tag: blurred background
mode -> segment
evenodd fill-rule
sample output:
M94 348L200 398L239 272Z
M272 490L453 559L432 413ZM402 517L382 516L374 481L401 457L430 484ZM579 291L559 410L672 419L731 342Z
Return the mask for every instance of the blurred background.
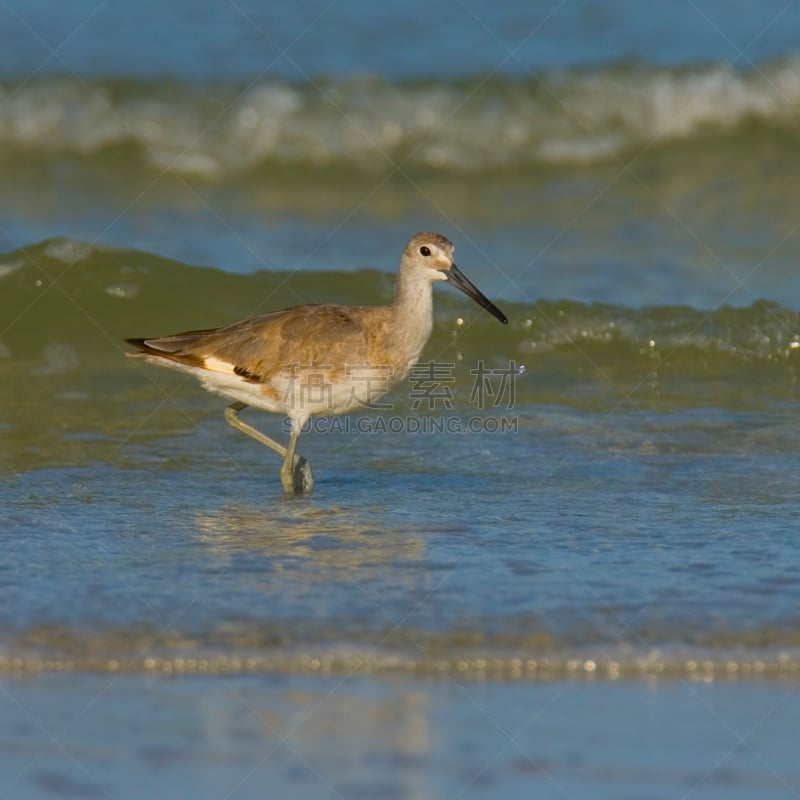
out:
M797 225L800 116L800 7L785 0L658 0L643 5L622 0L558 0L498 3L485 0L413 0L393 9L360 0L300 0L285 7L251 0L6 1L0 7L0 220L0 249L8 251L56 236L145 251L230 271L375 268L391 270L407 237L417 229L439 229L456 242L460 262L481 274L487 293L513 299L551 298L629 304L748 305L757 298L800 304Z

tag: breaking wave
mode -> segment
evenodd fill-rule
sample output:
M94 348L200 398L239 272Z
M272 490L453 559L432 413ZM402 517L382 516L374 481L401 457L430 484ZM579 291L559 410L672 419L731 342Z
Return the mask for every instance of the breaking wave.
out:
M49 78L22 84L0 83L0 145L6 153L35 159L74 158L112 158L119 164L221 182L275 168L379 171L396 167L474 174L569 165L578 166L641 155L650 149L749 136L756 130L780 133L800 130L800 58L791 58L745 70L714 64L675 68L630 64L554 72L523 79L491 77L442 81L394 82L371 78L294 83L271 77L251 85L218 83L206 85L172 81L94 80L90 83L71 78Z

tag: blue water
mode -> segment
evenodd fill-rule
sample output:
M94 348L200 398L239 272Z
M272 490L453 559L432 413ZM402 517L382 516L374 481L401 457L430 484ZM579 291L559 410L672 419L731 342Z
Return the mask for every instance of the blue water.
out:
M797 538L798 282L797 92L800 5L787 2L415 2L390 8L355 0L270 4L250 2L8 2L0 3L0 244L7 253L32 244L31 259L12 253L0 268L0 797L297 797L792 798L799 794L797 695L800 673L800 549ZM121 338L231 321L276 298L290 303L289 272L307 277L301 292L382 300L391 282L364 268L392 271L407 236L419 229L441 230L456 242L459 263L486 293L514 310L509 328L486 329L441 292L434 358L528 365L512 416L518 429L508 434L309 433L300 440L318 479L314 495L287 502L281 495L276 458L224 426L220 402L178 375L137 369L123 358ZM253 422L278 435L280 420L253 413ZM460 384L454 416L473 414Z
M302 798L363 797L421 798L464 797L618 798L623 797L781 800L795 796L799 779L796 757L798 700L793 686L748 684L627 686L574 683L494 686L483 684L394 682L384 686L362 678L254 678L170 680L117 676L99 681L88 675L49 675L10 687L0 683L0 707L10 738L0 743L8 795L16 798L181 796L255 798L270 795ZM43 740L43 731L52 732L53 740Z
M8 150L0 174L9 190L0 196L0 246L6 252L56 235L145 251L226 270L391 268L409 233L430 227L447 233L492 294L642 305L687 304L701 309L765 298L799 308L795 141L800 111L796 41L800 41L800 13L792 3L709 2L425 3L391 11L354 1L294 4L286 9L240 3L8 3L0 7L4 46L0 55L0 144Z
M357 0L305 0L283 7L255 2L178 1L129 3L80 0L66 4L9 0L0 11L0 20L6 45L0 55L0 74L7 77L73 72L85 77L117 75L126 77L251 80L268 72L294 78L349 75L425 79L493 73L517 75L547 69L606 63L632 59L652 64L686 65L698 61L721 61L745 64L796 53L800 26L800 10L786 0L699 0L679 3L663 0L640 5L625 0L509 3L414 0L394 10Z

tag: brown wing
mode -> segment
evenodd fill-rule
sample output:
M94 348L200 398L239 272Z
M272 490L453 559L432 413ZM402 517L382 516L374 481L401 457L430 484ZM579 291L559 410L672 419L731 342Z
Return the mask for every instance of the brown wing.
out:
M211 368L208 363L223 362L248 381L265 382L281 371L292 366L320 365L336 369L348 364L369 363L375 333L367 331L364 316L379 310L333 305L303 305L235 323L221 328L187 332L153 339L126 339L140 350L142 355L153 355L192 366Z

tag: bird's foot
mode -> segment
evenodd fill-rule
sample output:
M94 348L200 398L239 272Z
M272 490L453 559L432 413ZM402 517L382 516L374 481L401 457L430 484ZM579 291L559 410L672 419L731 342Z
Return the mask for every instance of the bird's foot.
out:
M311 493L314 484L313 475L310 463L303 456L297 456L294 460L294 466L293 470L281 469L281 480L285 494L290 496Z

